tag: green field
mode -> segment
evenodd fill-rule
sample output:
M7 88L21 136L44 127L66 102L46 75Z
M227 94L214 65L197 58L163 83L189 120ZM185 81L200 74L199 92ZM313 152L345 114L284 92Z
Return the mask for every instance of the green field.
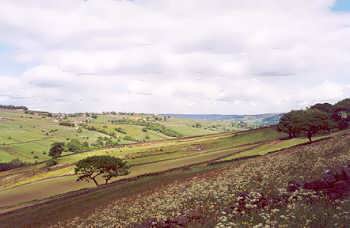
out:
M154 115L138 114L129 115L125 114L99 114L96 119L87 117L83 114L65 117L64 119L45 116L41 115L27 114L23 112L17 112L0 110L0 163L9 162L14 159L19 159L27 163L34 163L43 161L49 159L48 152L50 145L54 142L67 142L71 139L77 139L81 142L87 142L91 145L95 145L99 138L110 138L111 142L115 145L131 144L143 142L149 142L167 139L175 137L171 135L166 135L167 131L174 132L180 137L210 134L227 131L235 129L229 127L230 123L222 121L195 121L183 119L169 118L164 120ZM138 122L141 120L152 126L160 127L164 128L163 131L158 131L149 129ZM62 122L75 123L76 127L63 126L58 123ZM112 121L124 120L127 123L116 123ZM91 146L91 150L104 145L100 146ZM67 151L63 154L68 154L71 152ZM216 125L216 128L209 128ZM195 126L196 124L201 126Z
M84 158L96 155L108 155L126 159L131 166L129 175L113 179L113 181L168 171L174 169L202 164L207 165L271 153L307 142L306 138L299 138L288 140L282 140L286 135L277 131L274 127L269 127L252 130L235 132L225 129L217 130L222 132L216 133L205 126L213 123L203 122L199 125L188 120L167 119L166 121L147 116L139 115L126 116L122 115L100 115L95 118L86 120L80 116L68 117L65 121L85 123L79 127L67 127L59 125L54 118L15 113L5 113L1 112L1 139L6 143L0 148L8 148L1 155L1 159L8 161L14 158L21 158L28 162L33 161L33 156L41 152L40 160L44 160L49 157L44 153L52 142L59 140L63 141L69 138L85 139L92 143L102 136L117 140L123 135L129 135L136 141L120 140L120 145L109 148L93 149L89 151L74 153L65 152L62 156L57 159L58 165L48 166L43 162L7 171L0 172L0 202L2 202L0 209L4 211L30 204L35 201L77 190L94 187L93 183L77 182L74 173L75 163ZM170 137L165 134L176 131L187 137ZM94 126L96 130L87 130L88 126ZM150 136L147 140L143 140L146 134ZM148 117L147 122L139 119Z
M65 155L58 159L58 165L48 168L44 163L8 171L0 173L0 200L9 204L4 209L13 204L21 204L36 199L36 200L88 187L93 187L93 183L76 183L74 173L74 163L89 156L106 154L126 159L131 166L131 171L130 175L114 179L114 181L121 179L129 178L152 173L162 172L176 168L190 166L197 164L208 164L238 155L240 157L251 156L254 151L261 151L262 148L268 148L272 150L279 148L283 145L283 148L305 142L305 139L286 141L280 141L279 138L285 136L272 128L260 128L262 129L232 133L228 132L201 136L166 140L127 145L118 148L104 149L87 152ZM42 188L49 189L49 191L42 192Z
M82 129L80 133L75 127L68 127L59 125L54 119L14 112L6 112L0 111L0 162L8 162L14 159L19 159L25 162L31 163L49 159L49 157L47 153L51 144L58 141L66 142L69 139L75 138L81 141L85 141L92 143L96 141L98 137L105 137L106 135L98 132Z
M225 172L227 180L241 184L239 177L243 171L254 180L256 172L248 171L252 169L255 170L255 166L274 168L275 166L265 163L277 157L283 157L284 164L294 163L291 167L302 163L298 160L308 161L308 148L319 148L324 144L319 142L306 147L299 146L292 149L287 148L306 143L306 139L302 138L287 140L280 140L281 135L272 128L263 128L257 130L235 133L224 133L179 139L173 139L156 142L149 142L142 144L127 145L121 148L116 149L100 150L65 156L59 159L59 166L48 169L42 164L0 173L1 186L0 191L0 212L9 211L26 206L37 205L38 210L30 209L32 213L47 214L46 207L50 208L50 216L55 216L55 221L61 221L63 215L71 219L71 213L81 216L80 209L92 213L97 204L101 206L124 195L136 194L149 189L158 189L153 185L162 186L171 180L178 180L174 183L182 183L186 177L203 173L212 172L208 178L219 172ZM106 154L126 158L131 166L131 175L113 180L129 179L135 177L139 178L129 181L112 184L106 188L95 188L92 183L81 182L77 183L76 178L72 173L74 162L94 154ZM249 159L235 162L234 159L269 154L267 153L283 150L275 156ZM345 131L330 135L317 137L315 141L327 137L338 141L343 138L342 134L346 135ZM225 193L225 185L220 184L223 180L220 176L213 179L218 182L218 188ZM80 203L68 203L80 199L84 202L84 210ZM68 214L55 209L54 205L67 210ZM200 189L200 185L206 186L206 179L195 186ZM226 167L230 167L238 172L226 172ZM39 202L46 202L48 199L49 203L39 207ZM91 189L91 194L85 194L85 188ZM246 168L241 168L240 164L247 163ZM293 160L287 160L287 156L294 156ZM61 194L71 192L66 198ZM146 174L158 174L154 176L142 176ZM40 220L46 223L53 222L44 219ZM166 196L169 197L176 193L171 192ZM24 215L23 219L34 219ZM299 155L299 150L303 150L303 155ZM311 149L313 155L317 152ZM70 207L77 208L78 212ZM172 168L177 170L169 172ZM277 161L276 166L281 165ZM51 199L57 199L51 203ZM324 150L328 150L326 145ZM15 182L5 182L11 180ZM196 179L192 180L197 183Z

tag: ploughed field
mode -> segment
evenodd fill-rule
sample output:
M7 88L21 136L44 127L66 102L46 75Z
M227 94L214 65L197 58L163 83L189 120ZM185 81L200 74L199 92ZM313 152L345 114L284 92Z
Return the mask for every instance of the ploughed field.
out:
M345 175L343 167L350 165L350 136L348 131L338 132L322 138L311 144L304 144L305 139L279 140L280 134L270 127L256 130L238 133L227 133L159 142L102 151L91 152L90 154L106 153L127 158L132 166L131 175L137 176L158 171L157 175L143 176L125 181L118 181L104 187L92 188L54 197L42 204L22 209L0 216L0 222L5 226L13 225L14 218L18 218L14 224L38 226L45 226L49 225L71 227L79 226L84 227L166 227L170 225L184 227L254 227L272 226L293 227L343 227L350 223L350 202L348 196L350 185L350 176ZM86 187L74 182L74 176L59 177L58 173L68 175L72 164L89 153L83 153L78 155L62 157L59 164L66 167L47 172L48 176L42 175L45 179L39 180L40 166L34 176L23 178L17 186L8 182L9 189L4 188L0 193L0 202L4 202L11 192L26 192L39 187L42 193L54 191L59 185ZM320 181L325 172L333 183L322 188L317 187L317 183L325 183ZM40 199L34 190L29 194ZM184 166L188 168L168 170ZM15 172L7 174L15 176ZM11 200L16 198L14 193Z

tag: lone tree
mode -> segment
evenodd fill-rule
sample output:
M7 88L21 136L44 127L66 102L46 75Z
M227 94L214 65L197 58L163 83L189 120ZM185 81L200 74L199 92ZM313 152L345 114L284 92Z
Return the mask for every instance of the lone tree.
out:
M53 157L51 158L56 158L60 156L61 156L61 155L64 150L64 143L62 142L56 142L52 144L50 149L49 152L49 156Z
M75 174L79 176L77 181L81 181L83 180L89 182L91 179L98 187L97 177L100 176L105 180L105 184L109 184L108 183L112 177L123 176L129 174L129 167L126 161L119 158L112 157L112 156L103 155L101 156L96 156L88 157L84 159L79 161L76 165Z

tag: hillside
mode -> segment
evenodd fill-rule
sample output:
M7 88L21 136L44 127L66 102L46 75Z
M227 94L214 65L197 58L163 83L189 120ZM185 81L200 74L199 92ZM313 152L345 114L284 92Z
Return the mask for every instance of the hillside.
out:
M27 114L23 112L13 112L2 110L0 110L0 162L8 162L14 159L19 159L25 162L32 163L49 159L48 152L50 145L54 142L61 141L65 142L68 139L77 139L81 141L86 141L91 144L97 141L98 137L106 137L107 135L94 131L89 131L89 130L59 125L55 119L36 115Z
M6 192L13 196L18 190L18 194L22 194L29 189L24 184L29 184L35 188L36 184L43 185L48 181L48 185L52 185L55 182L67 181L70 187L64 188L59 191L68 191L94 185L90 184L80 183L75 183L74 168L74 164L78 161L89 156L106 154L127 159L131 166L131 173L128 177L136 176L148 173L152 173L193 164L212 161L240 153L244 157L243 151L249 151L256 147L279 139L283 134L278 133L274 128L267 128L250 131L237 133L222 133L196 137L192 137L129 145L117 148L105 149L68 155L60 157L56 166L49 167L44 163L8 171L0 173L0 200L4 200L1 196L6 196ZM54 195L59 188L53 188L51 192L45 193L49 195ZM17 191L13 191L12 188L18 186ZM304 143L305 139L298 142L296 143ZM277 145L280 142L276 141ZM42 198L45 194L40 196ZM20 197L27 197L23 195Z
M245 123L248 127L253 127L253 128L271 125L276 125L282 115L283 114L274 113L269 114L247 115L233 115L211 114L166 114L166 115L182 119L200 120L215 121L229 121L233 122L238 125L241 122Z
M52 143L57 142L63 142L67 144L70 140L77 139L81 144L85 143L89 146L80 150L92 150L114 146L167 139L171 138L201 135L238 130L231 122L213 121L196 121L184 119L170 118L162 118L155 115L119 113L89 114L82 113L78 114L52 114L45 112L38 112L20 109L0 109L0 163L5 163L13 160L18 159L26 163L35 163L44 161L49 159L48 152ZM63 154L69 154L73 151L66 150Z
M328 197L311 190L299 190L293 193L288 190L290 181L301 181L308 182L318 179L325 170L329 169L333 171L344 165L348 165L349 158L350 138L348 131L337 133L331 137L312 144L304 145L282 150L276 153L254 158L206 165L197 165L152 176L146 176L125 182L115 183L105 187L63 195L39 205L18 210L0 217L0 221L4 226L13 224L13 218L17 217L16 224L34 224L39 225L56 224L62 226L95 226L99 227L114 226L142 225L142 227L164 227L168 224L179 225L189 227L222 227L247 225L251 227L255 225L270 226L277 224L289 227L302 226L316 226L320 224L324 227L330 227L334 224L348 224L350 218L345 214L350 208L350 201L342 196L335 201L329 201Z

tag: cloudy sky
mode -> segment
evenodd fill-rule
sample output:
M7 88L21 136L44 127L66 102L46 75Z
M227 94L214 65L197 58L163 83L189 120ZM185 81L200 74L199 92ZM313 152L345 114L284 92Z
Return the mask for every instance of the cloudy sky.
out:
M333 102L350 96L350 0L344 0L181 0L0 0L0 104L26 105L33 109L61 112L94 111L126 111L160 113L205 113L246 114L287 111L293 108L300 108L316 102Z

